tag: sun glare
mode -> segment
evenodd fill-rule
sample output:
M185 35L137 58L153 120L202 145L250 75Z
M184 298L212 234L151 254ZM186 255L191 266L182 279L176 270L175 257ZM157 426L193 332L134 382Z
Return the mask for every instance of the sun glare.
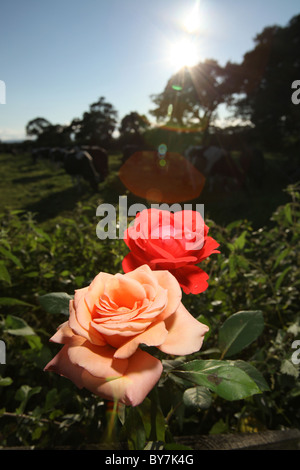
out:
M170 61L171 65L179 69L185 66L190 67L196 65L200 60L198 51L194 43L189 39L184 39L173 44L170 49Z
M198 4L195 4L195 6L187 15L183 20L182 24L184 29L187 33L192 34L196 33L199 31L200 25L199 13Z

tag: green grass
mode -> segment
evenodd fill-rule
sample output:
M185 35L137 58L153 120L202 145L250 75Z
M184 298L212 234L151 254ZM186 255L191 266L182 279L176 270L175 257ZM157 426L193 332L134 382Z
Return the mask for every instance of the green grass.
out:
M87 183L83 183L82 190L80 194L72 183L71 177L65 173L63 169L55 168L48 160L40 160L34 165L30 155L21 155L13 156L0 153L1 177L0 193L2 209L22 210L34 213L36 219L44 228L53 226L65 217L71 217L77 203L87 204L96 211L97 206L103 202L117 205L120 195L126 194L128 198L128 205L138 202L148 205L147 201L134 196L123 185L119 179L118 172L121 158L120 154L109 156L109 166L110 172L106 181L100 185L98 193L93 193ZM232 194L221 191L209 192L206 187L198 199L189 202L193 204L204 203L205 216L224 226L234 220L243 219L250 220L255 228L268 224L271 215L278 205L283 204L288 200L284 190L288 183L282 175L282 170L285 164L283 157L279 155L266 155L267 176L261 190L253 188L248 192L236 191Z
M93 193L86 182L82 182L82 187L80 193L73 184L70 176L66 174L64 170L53 166L48 160L41 160L33 164L30 155L20 155L13 157L10 155L0 154L1 176L1 184L0 188L2 209L15 210L22 210L34 213L37 221L45 226L50 226L56 223L63 217L70 217L76 205L79 201L94 205L95 207L107 198L107 203L114 195L116 190L114 181L115 167L118 166L118 156L112 156L110 159L110 167L111 173L106 183L98 188L101 190L96 194Z

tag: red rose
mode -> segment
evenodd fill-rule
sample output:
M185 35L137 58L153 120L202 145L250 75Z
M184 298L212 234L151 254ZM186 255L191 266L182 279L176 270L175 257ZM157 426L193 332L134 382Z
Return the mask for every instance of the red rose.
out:
M168 270L175 276L185 293L197 294L206 290L208 286L207 281L209 277L201 268L196 265L214 253L220 253L216 249L220 246L213 238L207 235L209 230L198 211L186 210L173 213L167 210L161 210L150 208L138 213L133 224L124 232L124 240L130 250L122 262L122 266L125 273L147 263L152 270Z

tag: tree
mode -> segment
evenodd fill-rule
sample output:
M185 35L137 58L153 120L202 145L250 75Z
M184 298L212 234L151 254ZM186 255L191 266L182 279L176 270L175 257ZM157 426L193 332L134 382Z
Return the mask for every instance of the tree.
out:
M225 67L228 80L230 80L235 93L239 93L235 98L236 116L240 116L251 121L261 142L270 150L280 149L285 145L300 144L300 107L293 104L291 97L293 91L291 87L293 82L300 77L300 60L299 55L300 33L300 14L291 19L286 27L272 26L266 27L255 39L255 47L244 55L241 65L229 64Z
M203 134L203 141L207 137L209 127L215 117L217 109L220 104L225 102L231 97L226 83L223 68L214 60L210 59L200 63L193 67L184 67L177 73L170 78L163 92L157 95L152 95L152 99L157 108L149 112L156 117L158 122L167 121L167 125L175 126L180 130L197 129Z
M150 127L150 123L145 115L141 115L136 112L131 112L125 116L122 120L119 128L120 136L120 141L122 145L126 144L143 145L144 141L143 136L146 130Z
M47 130L49 129L52 124L47 120L46 119L41 117L38 117L28 122L26 126L26 135L29 136L34 136L38 138L41 135Z
M44 118L38 117L28 122L26 126L26 133L28 136L32 136L36 137L36 145L47 147L66 146L70 144L70 134L69 127L58 124L53 125L48 120Z
M90 105L89 111L84 113L82 119L75 118L70 125L70 132L74 135L76 142L80 144L99 145L106 148L110 146L113 138L112 136L117 124L117 112L111 104L105 101L105 97L100 97L98 101Z

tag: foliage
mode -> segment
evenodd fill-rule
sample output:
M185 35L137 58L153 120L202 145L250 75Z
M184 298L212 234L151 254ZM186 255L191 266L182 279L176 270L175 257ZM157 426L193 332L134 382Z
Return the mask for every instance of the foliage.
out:
M292 201L277 209L271 220L271 226L254 230L248 221L238 220L224 227L207 220L212 235L221 245L221 254L208 261L205 269L210 273L210 284L208 290L197 296L183 296L183 304L200 321L209 325L210 329L200 352L188 357L174 357L158 356L164 363L164 372L160 381L142 404L135 408L113 407L84 390L79 390L69 381L53 374L43 372L43 368L58 349L48 341L58 325L67 319L67 303L75 288L86 286L99 271L120 272L122 260L127 250L122 240L98 240L95 235L94 209L87 205L78 204L72 219L65 219L52 230L41 229L29 212L9 211L1 215L0 273L1 297L0 338L6 343L6 363L0 366L0 392L1 446L27 445L43 448L66 446L77 448L107 442L108 438L114 441L126 441L129 448L177 448L173 437L183 434L205 434L219 432L238 432L299 426L300 417L296 402L300 395L298 366L291 361L293 340L299 338L300 326L297 299L299 284L299 188L294 186L287 189Z
M170 78L163 92L157 95L152 96L153 102L157 107L149 112L155 116L158 122L162 121L167 122L167 126L177 126L178 130L193 129L205 134L214 116L216 110L219 104L226 102L229 97L229 89L224 80L224 75L223 68L214 60L207 60L191 68L184 67Z
M141 115L136 112L131 112L122 118L119 128L120 135L119 139L119 145L123 146L131 144L140 146L141 145L145 145L143 136L146 130L150 128L150 123L145 115Z
M300 65L297 48L292 45L299 43L300 15L292 18L285 27L273 26L266 27L255 39L255 47L246 53L240 65L228 63L225 68L227 79L231 84L233 92L237 94L235 98L236 114L250 120L254 125L262 143L267 148L273 150L285 146L299 143L299 107L292 103L292 83L299 77Z
M28 122L26 126L26 135L36 137L35 144L42 147L55 146L67 146L71 144L70 135L70 131L68 127L63 125L58 124L54 125L47 120L40 117L38 117Z
M80 145L84 144L93 145L99 145L108 149L112 142L112 135L116 127L117 121L117 112L111 103L107 102L104 97L100 97L98 101L91 104L88 111L84 113L81 119L75 118L70 125L70 132L73 134L75 142Z

